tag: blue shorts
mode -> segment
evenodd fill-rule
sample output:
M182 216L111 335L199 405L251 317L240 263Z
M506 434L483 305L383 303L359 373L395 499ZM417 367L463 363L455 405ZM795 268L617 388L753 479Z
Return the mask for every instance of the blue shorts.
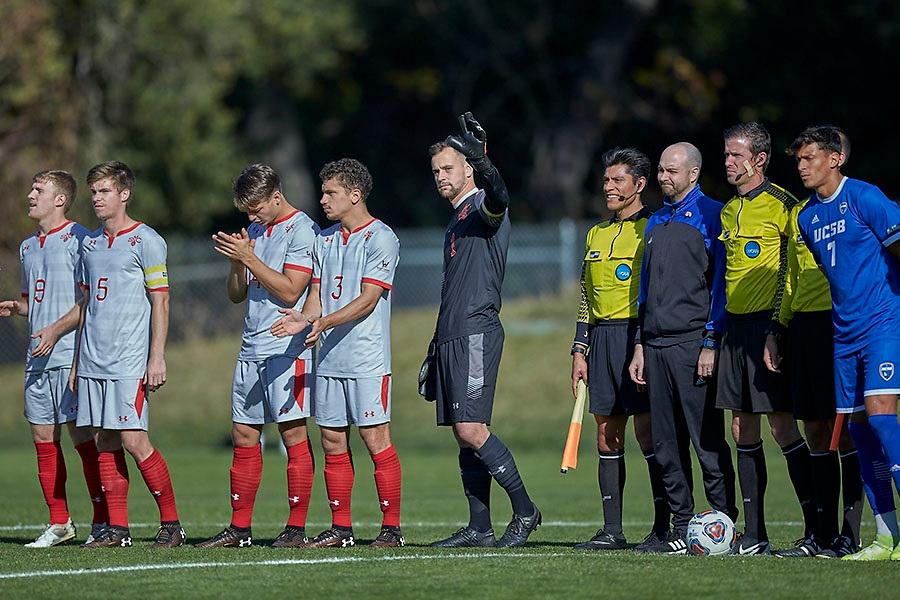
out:
M835 349L835 379L836 405L838 414L865 411L865 397L886 394L900 394L900 339L877 339L869 342L860 349L844 353L837 345Z

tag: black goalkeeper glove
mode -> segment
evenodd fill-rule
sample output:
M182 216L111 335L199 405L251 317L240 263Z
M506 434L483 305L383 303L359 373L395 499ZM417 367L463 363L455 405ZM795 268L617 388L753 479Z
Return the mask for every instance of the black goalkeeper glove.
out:
M468 161L477 172L483 172L491 168L491 164L486 155L486 133L471 112L466 112L458 117L461 133L457 135L451 135L446 138L446 143L450 146L464 155Z

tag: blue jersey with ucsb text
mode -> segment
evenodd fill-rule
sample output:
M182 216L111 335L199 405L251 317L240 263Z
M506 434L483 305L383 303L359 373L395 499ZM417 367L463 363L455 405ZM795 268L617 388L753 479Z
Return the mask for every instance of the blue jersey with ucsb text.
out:
M845 177L834 193L825 199L815 193L798 215L800 232L818 264L823 268L831 287L836 344L856 349L867 345L871 340L886 337L900 337L900 265L886 247L900 240L900 206L886 197L878 188L865 182Z

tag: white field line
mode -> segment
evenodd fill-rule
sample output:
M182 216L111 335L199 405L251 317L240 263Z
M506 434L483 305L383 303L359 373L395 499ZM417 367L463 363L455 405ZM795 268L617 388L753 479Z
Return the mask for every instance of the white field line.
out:
M493 558L542 558L572 556L572 553L494 553L462 554L420 554L371 557L335 557L311 559L286 559L255 561L247 561L172 563L153 564L81 569L67 569L0 573L0 580L61 576L88 575L98 575L114 573L131 572L234 567L333 564L402 561L459 560Z

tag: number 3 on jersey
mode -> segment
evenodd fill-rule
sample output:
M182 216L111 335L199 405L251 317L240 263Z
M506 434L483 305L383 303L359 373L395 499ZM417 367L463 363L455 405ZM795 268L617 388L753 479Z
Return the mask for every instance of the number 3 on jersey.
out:
M343 275L338 275L334 277L336 282L335 287L335 291L332 291L331 295L332 299L337 300L341 297L342 293L342 283Z
M829 252L830 250L830 266L835 268L836 262L836 243L833 239L827 243L826 247Z

